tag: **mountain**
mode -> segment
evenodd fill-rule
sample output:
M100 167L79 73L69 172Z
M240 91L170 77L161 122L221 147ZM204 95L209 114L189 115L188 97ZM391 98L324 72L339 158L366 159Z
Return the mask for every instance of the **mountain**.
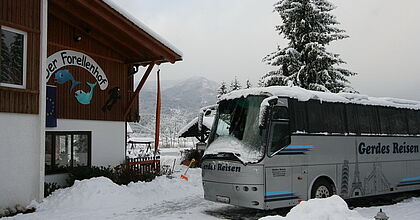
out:
M218 83L207 79L203 77L193 77L181 82L180 82L169 88L165 89L162 93L162 99L164 103L161 105L166 107L164 108L184 109L190 111L196 111L198 114L198 111L201 107L217 103L217 93Z
M161 81L162 93L161 118L161 132L162 136L171 139L176 137L178 131L191 120L198 115L199 109L204 106L215 104L217 101L217 89L219 84L204 77L195 76L185 80L177 82L174 81L166 82L166 86L162 86L166 81ZM140 123L132 125L134 131L143 136L153 136L155 124L156 98L156 81L144 87L140 93Z

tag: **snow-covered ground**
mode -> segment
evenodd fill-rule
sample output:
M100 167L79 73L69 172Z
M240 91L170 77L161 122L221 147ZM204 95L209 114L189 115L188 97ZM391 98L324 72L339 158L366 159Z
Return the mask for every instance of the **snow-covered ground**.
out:
M162 176L149 183L132 183L127 186L120 186L115 184L107 178L100 177L76 182L72 187L58 190L39 204L33 204L38 209L35 213L20 215L4 219L29 220L39 220L52 219L69 220L90 219L94 220L105 219L127 220L136 219L199 219L203 220L220 219L237 219L242 216L246 219L256 219L273 213L234 207L228 205L215 203L204 200L201 179L201 169L190 169L187 174L189 181L184 180L179 177L187 167L179 165L179 152L175 150L167 150L162 159L168 164L172 164L174 159L177 159L175 171L172 178ZM349 210L343 200L337 196L325 199L310 200L302 203L290 210L286 217L276 216L270 216L262 219L298 220L302 219L321 220L372 220L381 207L391 220L414 219L420 219L420 198L414 198L406 200L398 204L378 207L360 208Z

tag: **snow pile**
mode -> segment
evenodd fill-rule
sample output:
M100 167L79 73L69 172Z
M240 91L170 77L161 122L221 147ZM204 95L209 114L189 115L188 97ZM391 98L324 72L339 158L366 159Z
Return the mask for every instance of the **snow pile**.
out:
M329 198L321 199L313 199L308 201L304 201L292 209L285 217L279 216L271 216L259 218L265 220L303 220L307 219L316 220L370 220L374 218L366 218L362 216L357 212L352 210L349 210L345 201L340 197L335 195Z
M261 150L264 148L258 148L259 150L256 149L251 146L248 146L236 138L232 136L221 136L212 142L209 146L204 153L204 155L216 155L220 153L232 153L238 157L243 163L249 163L258 162L262 157L264 152Z
M180 172L174 174L174 178L170 179L165 176L161 176L150 182L143 182L131 183L127 186L120 186L105 177L101 177L78 181L71 187L57 190L50 196L44 199L42 203L36 205L36 212L24 215L18 215L12 218L15 219L41 220L48 219L64 219L68 220L85 219L93 220L112 219L148 219L144 214L149 212L166 203L176 203L180 201L188 200L192 196L203 195L203 190L201 184L201 169L190 169L186 175L190 177L190 181L186 181L180 178ZM184 169L187 167L183 166L177 169Z
M350 93L331 93L307 90L296 86L270 86L272 87L253 88L249 89L237 90L227 94L223 95L219 100L228 100L242 97L246 97L250 95L260 95L271 96L288 97L296 99L300 101L307 101L311 99L330 102L347 103L381 106L403 108L415 109L420 110L420 102L418 101L409 100L394 98L384 98L370 97L365 95Z
M397 220L420 219L420 199L418 196L417 198L413 198L407 199L401 202L396 204L377 207L361 208L356 208L355 210L363 216L369 219L373 219L372 215L374 217L381 208L386 214L389 218L391 220Z
M83 211L101 209L115 208L115 201L131 200L135 199L129 191L125 189L127 187L117 185L109 179L104 177L99 177L86 180L76 181L72 187L58 190L54 192L51 196L47 198L37 207L37 211L56 210L66 211L67 210L76 210Z

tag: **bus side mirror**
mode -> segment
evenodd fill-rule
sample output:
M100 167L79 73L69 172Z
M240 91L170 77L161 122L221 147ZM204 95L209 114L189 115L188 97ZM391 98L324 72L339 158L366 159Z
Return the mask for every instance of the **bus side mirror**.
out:
M265 128L267 127L270 112L270 108L278 103L278 97L276 96L272 96L263 100L260 106L259 123L259 125L260 131Z
M269 106L265 106L260 109L259 122L259 124L260 132L261 130L266 128L268 123L269 110L270 110Z

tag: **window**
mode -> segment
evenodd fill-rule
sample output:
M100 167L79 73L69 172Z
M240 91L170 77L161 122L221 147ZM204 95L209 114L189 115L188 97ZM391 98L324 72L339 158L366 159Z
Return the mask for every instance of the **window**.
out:
M408 134L409 130L408 128L408 124L405 112L406 111L405 109L401 109L388 107L378 107L378 110L380 118L380 122L381 130L382 134Z
M290 123L291 131L294 132L306 132L308 131L307 126L308 124L307 119L306 102L302 102L295 99L289 99L290 119Z
M90 166L91 138L91 132L47 132L46 137L45 163L46 167L46 174L65 172L67 168L71 167L84 166Z
M9 27L1 26L0 31L1 35L0 46L0 86L12 87L17 88L26 88L26 66L27 44L27 36L26 32L20 31Z
M291 141L290 134L289 124L287 120L281 121L273 121L270 132L271 140L268 155L271 156L273 155L281 149L286 146L290 144Z
M406 112L408 123L409 134L413 134L417 135L420 134L420 111L418 110L406 110Z

